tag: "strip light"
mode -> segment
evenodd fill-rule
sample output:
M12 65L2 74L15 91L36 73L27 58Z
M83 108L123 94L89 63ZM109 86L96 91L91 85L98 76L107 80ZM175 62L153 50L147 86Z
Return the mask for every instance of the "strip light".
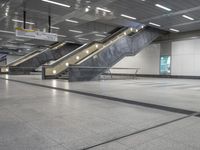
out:
M161 25L154 23L150 22L149 24L155 26L160 27Z
M186 15L183 15L181 16L185 18L193 21L195 19Z
M88 40L90 39L82 38L77 38L80 40Z
M29 45L32 46L36 44L28 43L24 43L25 45Z
M137 20L135 19L137 18L133 17L123 14L121 14L122 17L134 20Z
M17 41L26 41L23 39L14 39Z
M69 19L65 19L65 21L73 23L80 23L77 21Z
M64 38L68 36L58 34L57 36L60 37L64 37Z
M45 2L57 5L69 8L72 6L61 3L49 0L43 0L41 1Z
M22 23L24 23L24 21L15 19L12 19L12 21ZM34 25L36 23L31 22L27 22L26 20L26 24Z
M0 30L1 33L4 33L15 34L15 32L3 30Z
M84 33L82 31L74 30L69 30L70 32L79 33Z
M168 11L172 11L173 10L169 8L159 4L155 4L155 6Z
M97 10L99 10L110 13L111 11L100 7L96 7Z
M170 30L176 32L180 32L180 31L176 29L170 28Z
M107 37L105 35L99 34L95 34L95 36L102 37Z
M55 29L59 30L61 28L57 27L51 26L51 29Z

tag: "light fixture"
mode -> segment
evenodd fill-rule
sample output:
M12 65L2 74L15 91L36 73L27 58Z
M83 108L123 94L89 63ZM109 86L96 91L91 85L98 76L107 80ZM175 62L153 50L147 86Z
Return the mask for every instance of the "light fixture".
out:
M64 38L68 36L64 35L61 35L59 34L56 36L60 37L64 37Z
M9 72L9 69L8 68L4 69L7 71L5 72Z
M155 23L149 22L149 24L155 26L160 27L161 25Z
M185 18L193 21L195 19L186 15L183 15L181 16Z
M73 23L77 23L76 24L80 22L73 20L69 19L65 19L65 21Z
M68 67L69 65L68 61L65 65Z
M110 13L111 11L110 10L99 7L96 7L97 10L99 10Z
M95 34L95 36L101 37L105 38L107 36L100 34Z
M69 8L72 6L61 3L49 0L43 0L41 1L45 2L57 5Z
M23 39L14 39L17 41L26 41Z
M79 60L81 58L78 56L76 56L76 59Z
M159 4L155 4L155 6L165 10L167 11L171 11L173 10L169 8Z
M24 23L24 21L15 19L12 19L13 23L14 22ZM34 25L36 23L31 22L27 22L26 20L26 24Z
M5 33L14 34L16 33L11 31L0 30L1 33Z
M121 14L122 17L134 20L137 20L135 19L137 18L133 17L123 14Z
M96 44L95 47L98 48L99 46L100 45Z
M180 32L180 31L176 29L170 28L170 31L179 32Z
M57 27L51 26L51 29L54 29L59 30L61 28Z
M56 74L58 72L55 70L53 70L53 74Z
M74 43L76 42L70 41L65 41L68 43Z
M70 32L79 33L84 33L82 31L76 30L69 30Z
M17 44L17 42L12 41L8 41L8 43L15 44Z
M34 46L36 44L30 43L24 43L25 45Z
M85 12L89 12L90 8L89 10L90 7L89 6L85 8Z
M90 39L84 38L77 38L80 40L88 40Z
M125 33L124 31L124 35L127 35L126 31Z
M86 54L89 54L89 50L86 50Z

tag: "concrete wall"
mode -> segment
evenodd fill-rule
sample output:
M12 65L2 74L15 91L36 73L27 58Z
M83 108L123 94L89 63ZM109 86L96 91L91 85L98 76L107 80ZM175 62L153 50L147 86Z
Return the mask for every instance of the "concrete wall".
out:
M123 68L141 68L138 73L141 74L154 74L158 75L159 74L159 70L160 54L160 44L152 44L140 52L135 56L132 56L126 57L115 65L114 68L116 67ZM113 73L125 73L129 74L134 72L134 70L112 70Z
M7 64L8 64L16 60L17 59L18 59L23 56L11 55L7 55Z
M172 75L176 75L193 76L200 76L200 39L195 39L191 40L177 41L172 43L172 71L171 69Z

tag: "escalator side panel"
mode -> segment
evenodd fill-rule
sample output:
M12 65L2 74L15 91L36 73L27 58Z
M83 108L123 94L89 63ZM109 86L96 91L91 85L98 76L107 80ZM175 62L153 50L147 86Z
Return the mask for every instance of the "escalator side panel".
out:
M75 44L69 44L69 43L57 49L53 50L46 51L39 54L37 56L30 59L16 66L10 66L9 69L9 74L29 74L37 68L46 63L50 61L58 59L64 55L65 55L71 52L80 46L81 45Z
M129 55L135 55L151 43L162 34L164 33L159 30L156 30L151 28L147 28L142 31L136 34L131 36L127 36L121 39L120 39L111 45L105 48L101 51L94 57L88 59L79 65L85 67L83 66L98 67L111 67L118 62L123 58ZM106 71L106 68L102 69L80 68L82 69L78 68L74 67L76 68L70 68L69 73L69 81L87 81L94 80L98 79L101 74Z

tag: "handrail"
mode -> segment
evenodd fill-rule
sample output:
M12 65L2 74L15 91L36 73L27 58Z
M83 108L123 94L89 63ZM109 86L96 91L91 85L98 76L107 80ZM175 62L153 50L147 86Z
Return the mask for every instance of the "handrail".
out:
M93 67L89 66L82 66L74 65L70 65L69 68L76 68L80 69L78 68L83 69L111 69L124 70L131 69L129 70L141 69L139 68L128 68L114 67L110 68L112 67L105 67L91 66Z
M60 44L58 43L55 44L51 45L50 47L43 50L44 51L36 50L32 51L32 52L25 55L21 57L6 65L3 67L8 67L13 65L19 61L20 61L26 58L27 61L27 57L31 56L35 53L39 53L44 52L50 49L52 49L52 47L54 47Z

